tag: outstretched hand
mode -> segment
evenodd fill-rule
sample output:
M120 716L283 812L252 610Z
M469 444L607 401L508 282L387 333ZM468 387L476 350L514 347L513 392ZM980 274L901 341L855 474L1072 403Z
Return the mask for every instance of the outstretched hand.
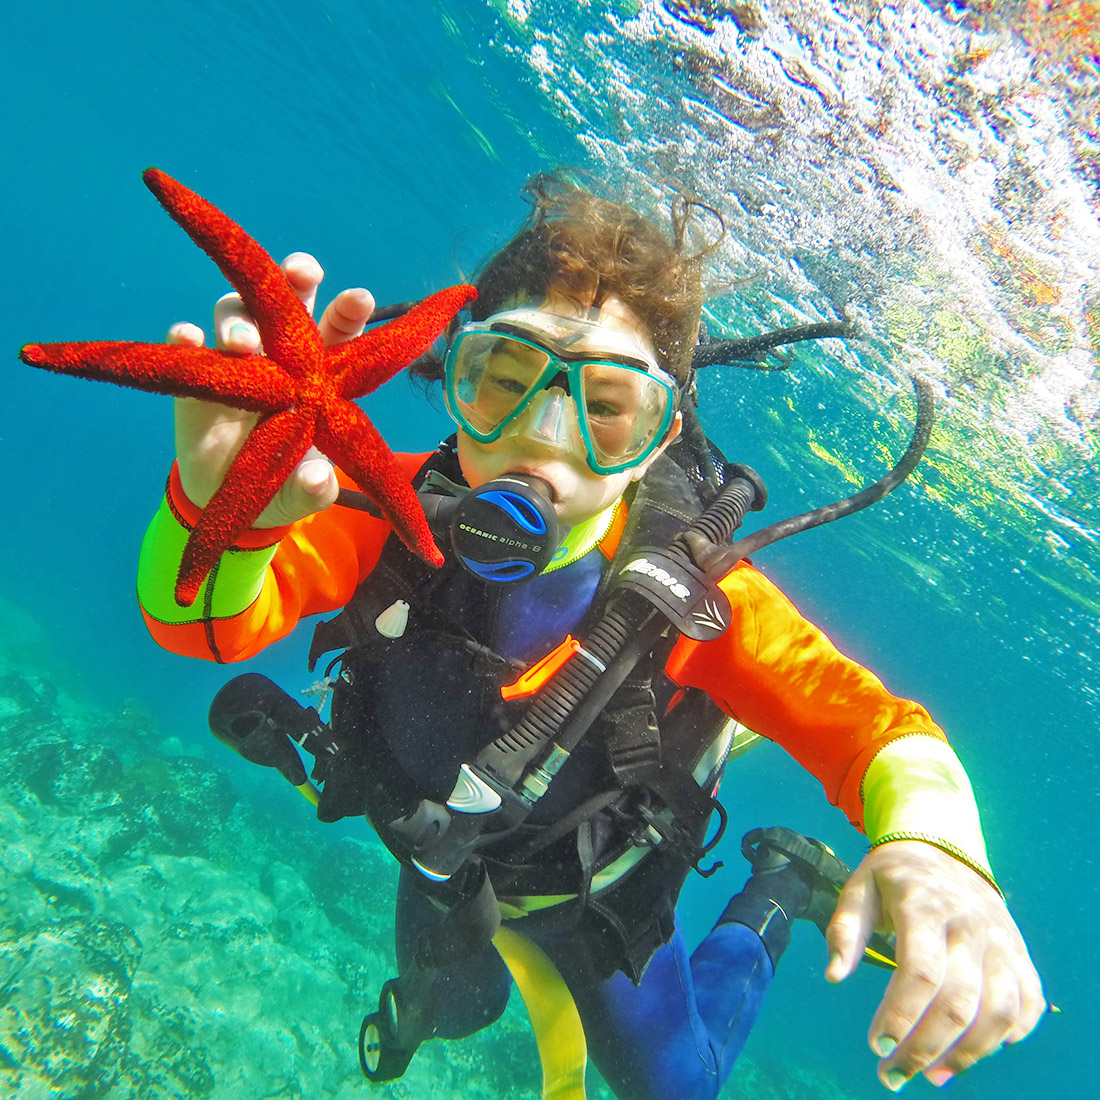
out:
M837 983L854 972L872 930L895 932L897 967L868 1032L871 1048L880 1058L879 1077L894 1092L921 1071L932 1084L940 1086L987 1055L1030 1034L1047 1008L1040 981L1022 938L1001 896L973 870L940 849L920 841L893 841L870 851L843 890L827 933L830 956L825 978Z
M188 498L198 507L205 507L221 483L227 469L256 422L257 414L194 398L175 399L175 443L181 483ZM266 528L289 524L328 507L336 500L338 485L331 463L316 449L312 447L255 523L255 527ZM323 341L329 347L360 336L376 305L370 292L356 288L342 291L328 306L317 324ZM214 314L215 347L241 355L261 352L259 331L237 294L231 292L216 302ZM324 273L314 256L299 251L288 256L281 265L287 280L312 315ZM206 339L202 329L192 323L177 323L168 331L168 343L201 347Z

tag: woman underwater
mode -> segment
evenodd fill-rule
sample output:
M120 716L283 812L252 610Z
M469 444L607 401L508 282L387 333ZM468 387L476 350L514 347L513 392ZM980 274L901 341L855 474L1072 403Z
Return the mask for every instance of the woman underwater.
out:
M827 926L829 982L853 973L874 930L895 935L897 967L871 1022L869 1039L883 1084L894 1091L919 1072L937 1086L1034 1028L1046 1008L1038 976L992 875L969 782L942 731L919 704L891 696L873 674L842 655L748 561L741 561L718 584L733 608L731 625L712 641L678 638L655 650L636 711L661 713L659 782L619 768L624 708L606 715L562 768L527 825L484 854L505 918L551 956L576 999L594 1061L621 1100L715 1097L747 1037L796 918ZM692 392L691 356L698 339L706 249L691 251L691 204L674 205L671 236L635 212L549 176L528 186L533 208L520 231L480 271L471 315L450 328L445 362L423 361L414 368L425 378L442 378L457 436L431 455L398 456L411 479L433 473L474 489L503 476L518 478L547 502L565 538L550 564L521 585L499 585L449 565L434 573L418 565L381 518L334 505L343 476L316 450L303 460L259 520L205 583L193 608L180 609L171 596L182 533L213 494L256 417L194 398L176 401L176 460L166 498L143 543L138 592L151 633L168 650L218 661L243 661L292 630L302 618L355 605L370 639L350 633L333 707L333 732L346 748L324 779L320 816L366 813L393 851L404 854L396 827L421 800L446 801L463 764L514 721L499 691L591 620L625 524L638 523L648 479L670 471ZM781 745L817 778L872 846L833 904L844 868L823 845L776 830L746 848L754 873L690 958L672 912L686 869L699 859L678 819L705 827L724 757L700 741L705 716L720 712ZM431 972L431 1035L459 1038L485 1026L502 1013L510 983L501 959L486 942ZM403 857L397 916L398 957L404 970L441 916L428 879ZM375 307L368 291L340 292L318 322L327 343L359 335ZM243 354L258 351L258 333L234 295L215 309L217 346ZM298 252L283 262L288 281L312 311L323 274L314 258ZM384 638L368 626L404 595L410 627ZM172 343L200 345L202 330L180 323L168 335Z

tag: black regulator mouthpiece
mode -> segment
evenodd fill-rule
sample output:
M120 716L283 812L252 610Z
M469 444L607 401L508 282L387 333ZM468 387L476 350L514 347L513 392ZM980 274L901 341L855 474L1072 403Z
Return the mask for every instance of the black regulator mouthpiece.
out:
M420 495L432 532L449 540L451 549L465 568L483 580L504 583L522 581L539 574L550 561L559 546L560 538L549 486L540 478L523 474L507 474L457 496Z

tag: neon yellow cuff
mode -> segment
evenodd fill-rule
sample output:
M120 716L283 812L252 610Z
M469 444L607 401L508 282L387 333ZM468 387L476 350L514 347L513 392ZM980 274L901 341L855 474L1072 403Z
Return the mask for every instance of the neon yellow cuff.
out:
M166 499L162 499L161 504L146 532L139 555L137 584L138 596L143 608L153 618L166 623L182 623L214 618L229 618L247 609L260 594L267 568L276 552L277 545L251 550L232 549L226 552L200 588L196 601L191 607L181 607L175 601L174 588L182 554L189 532L175 517Z
M969 779L959 759L947 743L932 735L917 734L901 737L888 743L875 756L866 770L861 789L864 805L864 827L873 847L895 840L909 839L920 840L937 846L969 866L999 890L990 867L978 811Z

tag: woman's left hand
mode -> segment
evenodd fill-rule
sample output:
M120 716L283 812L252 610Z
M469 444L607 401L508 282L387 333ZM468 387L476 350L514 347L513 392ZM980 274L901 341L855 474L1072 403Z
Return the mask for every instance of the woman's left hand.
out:
M879 1077L885 1085L895 1091L920 1071L935 1085L940 1086L987 1055L1030 1034L1047 1009L1041 983L1022 938L1001 896L972 869L935 846L919 841L893 841L872 850L854 872L841 895L827 934L830 956L825 978L837 983L855 971L872 929L896 934L897 967L872 1022L868 1040L879 1058Z

